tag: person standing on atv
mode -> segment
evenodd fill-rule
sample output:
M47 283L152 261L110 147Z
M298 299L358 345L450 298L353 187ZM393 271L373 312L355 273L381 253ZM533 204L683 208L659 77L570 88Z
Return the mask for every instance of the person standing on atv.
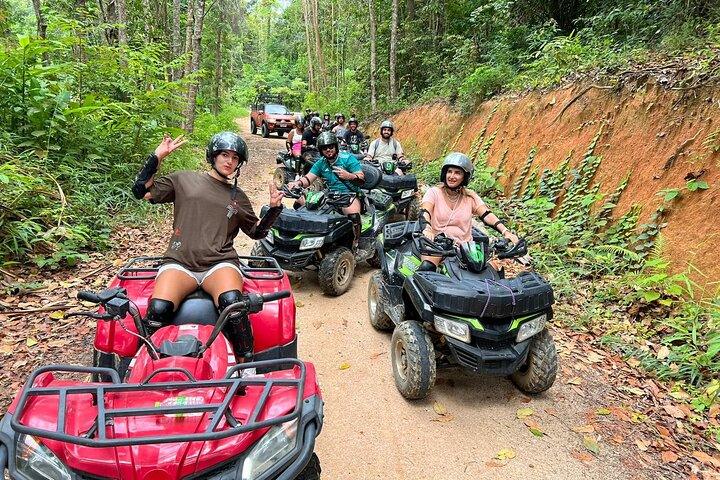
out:
M136 199L145 199L154 204L174 203L173 232L165 255L166 261L159 269L145 319L153 330L170 323L175 310L186 296L199 288L210 294L220 311L242 299L243 279L239 266L238 255L232 244L240 229L252 239L264 238L281 211L283 194L270 183L270 207L263 219L258 219L246 194L237 184L240 167L248 161L247 146L240 136L232 132L221 132L211 137L206 150L206 160L212 167L209 172L181 171L155 178L155 174L164 159L187 141L180 137L173 139L166 134L161 143L148 158L143 168L136 178L132 190ZM247 335L240 322L229 321L227 325L227 336L238 356L247 352Z
M306 128L302 136L302 153L305 153L308 147L312 147L316 146L316 141L318 136L321 132L322 122L319 117L312 117L309 124L309 128Z
M304 121L302 116L298 114L294 119L294 129L289 132L286 141L286 146L289 152L296 158L300 157L302 149L302 142L304 131L303 127Z
M296 181L288 183L288 188L292 189L299 187L307 188L319 177L323 178L331 192L344 193L360 193L359 185L364 181L364 174L359 161L353 156L347 152L340 152L337 137L331 132L322 132L317 139L317 145L322 158L314 163L308 174L301 177ZM348 216L353 225L353 252L357 251L361 230L361 207L360 200L356 197L349 206L342 208L343 214Z
M429 188L423 198L418 221L425 225L423 234L431 240L441 233L458 243L464 243L472 241L472 222L473 216L478 216L481 221L497 231L513 244L517 244L519 240L485 204L475 192L467 188L474 171L474 165L467 155L457 152L452 152L445 157L440 174L440 184ZM423 256L421 265L417 269L424 271L435 271L443 259L439 257Z
M404 162L404 153L401 144L397 139L393 138L394 132L394 125L391 120L386 120L381 123L380 130L381 137L370 143L365 159L366 161L375 163L381 166L383 162L392 161L399 163ZM404 174L400 168L396 168L396 172L399 176Z

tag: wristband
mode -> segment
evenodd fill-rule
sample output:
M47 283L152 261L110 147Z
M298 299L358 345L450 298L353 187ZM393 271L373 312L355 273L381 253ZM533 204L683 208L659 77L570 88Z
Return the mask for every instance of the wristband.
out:
M502 221L499 220L490 226L502 235L504 233L497 227L502 224ZM504 230L508 230L507 228Z

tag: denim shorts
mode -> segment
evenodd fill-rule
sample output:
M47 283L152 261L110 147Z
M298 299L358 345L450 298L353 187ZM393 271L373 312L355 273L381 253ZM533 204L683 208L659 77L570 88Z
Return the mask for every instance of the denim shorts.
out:
M202 285L205 278L206 278L214 272L222 268L228 267L234 269L241 275L243 274L238 266L229 262L221 262L206 270L197 272L191 271L182 265L175 263L166 263L160 267L157 274L158 276L163 272L167 270L178 270L193 278L197 282L198 286Z

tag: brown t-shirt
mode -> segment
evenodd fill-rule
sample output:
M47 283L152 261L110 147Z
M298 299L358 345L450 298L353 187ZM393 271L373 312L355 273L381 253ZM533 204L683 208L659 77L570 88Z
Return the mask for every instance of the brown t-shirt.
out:
M233 246L233 241L240 229L249 236L253 235L258 219L247 196L241 189L237 189L232 216L228 219L228 213L231 202L231 185L216 179L204 172L188 171L180 171L155 179L150 191L153 203L174 203L173 233L165 256L184 265L192 271L203 271L222 261L238 262L238 255Z

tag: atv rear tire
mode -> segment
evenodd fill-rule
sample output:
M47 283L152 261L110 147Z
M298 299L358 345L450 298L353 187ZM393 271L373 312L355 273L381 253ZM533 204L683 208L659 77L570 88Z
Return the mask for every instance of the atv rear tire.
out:
M310 459L305 467L301 473L296 477L295 476L295 480L321 480L321 469L319 459L315 453L313 453Z
M376 271L371 276L368 286L368 310L370 322L373 327L380 331L391 331L394 327L394 323L384 311L385 300L382 294L382 272Z
M267 125L264 121L261 126L261 134L263 138L268 138L269 134L269 130Z
M429 336L420 323L412 320L407 320L397 325L393 331L391 346L391 354L394 378L396 386L401 395L407 399L413 400L425 398L433 387L436 379L436 363L434 346Z
M285 167L277 167L274 172L273 177L273 183L275 184L276 188L280 189L287 183L291 180L291 175Z
M250 123L250 131L253 135L257 134L257 126L254 120L254 119L251 118Z
M557 353L553 338L547 329L545 329L533 337L531 343L526 363L517 371L511 375L511 379L519 389L526 393L537 394L546 391L551 387L555 380L558 368L558 360Z
M418 219L419 211L421 207L421 203L420 199L415 195L412 200L407 207L406 216L406 220L411 221L415 221Z
M324 257L320 263L318 271L318 278L321 289L325 294L333 296L338 296L344 293L349 287L354 274L355 262L354 256L350 250L344 247L339 247Z

